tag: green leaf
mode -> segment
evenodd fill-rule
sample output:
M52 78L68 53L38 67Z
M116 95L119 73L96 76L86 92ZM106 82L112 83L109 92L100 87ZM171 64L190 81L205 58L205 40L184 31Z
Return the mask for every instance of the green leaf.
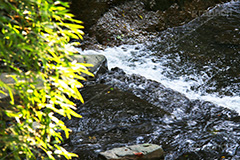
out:
M73 115L74 117L81 118L82 118L82 116L78 114L72 110L71 109L70 114Z
M56 1L38 0L22 1L12 0L14 1L0 1L0 24L2 41L0 41L0 60L6 66L7 70L15 73L14 84L6 84L0 81L0 93L4 95L9 95L11 99L11 103L3 109L7 117L12 117L16 120L7 127L4 119L0 121L0 133L2 145L2 149L0 155L6 155L12 153L8 159L19 159L23 157L26 159L36 159L35 155L38 155L40 159L44 159L46 155L41 153L40 149L46 153L48 159L54 159L54 153L64 156L68 159L77 155L67 152L64 148L53 146L63 140L60 133L55 130L63 130L68 138L70 130L65 126L64 122L53 116L53 112L69 118L73 116L80 118L82 117L72 109L76 109L76 105L68 97L78 99L83 103L83 98L77 88L84 86L77 80L86 80L80 75L83 73L92 75L86 67L90 67L90 64L71 63L68 56L74 55L74 51L70 51L67 47L71 38L82 39L83 32L80 30L84 28L81 21L74 19L74 15L69 12L69 3L58 0Z
M58 25L67 27L73 29L83 29L85 28L81 25L68 23L58 23Z

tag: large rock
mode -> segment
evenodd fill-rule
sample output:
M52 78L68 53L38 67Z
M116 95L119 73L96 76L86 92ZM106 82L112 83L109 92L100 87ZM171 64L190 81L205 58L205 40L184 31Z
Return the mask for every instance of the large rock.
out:
M145 6L143 2L135 1L130 1L120 5L112 8L99 19L96 24L92 26L91 31L93 32L92 36L95 36L97 41L101 44L106 45L113 45L125 43L131 43L131 41L136 42L141 42L145 41L150 38L146 36L148 32L154 32L160 18L159 14L155 12L145 10Z
M103 49L107 46L117 46L123 44L129 44L144 43L148 41L151 41L159 37L159 33L165 29L183 25L187 23L197 17L202 15L208 8L215 5L221 1L217 0L139 0L125 1L123 0L121 4L112 3L113 5L111 7L107 6L103 9L99 6L92 7L88 6L88 10L84 14L78 15L76 14L79 19L82 17L90 21L83 25L87 28L87 33L84 37L85 40L82 42L80 47L83 49ZM99 5L107 4L110 0L105 0L104 3L99 3ZM87 3L98 3L95 1L90 1ZM76 5L73 0L73 7L76 7ZM223 0L223 2L230 1L228 0ZM104 2L100 0L99 2ZM79 8L79 13L81 10Z
M65 123L67 127L73 131L68 140L65 149L71 152L76 153L79 157L73 160L99 160L98 153L101 151L105 151L111 148L115 148L125 146L124 144L133 145L139 143L145 143L149 142L149 135L157 128L156 124L162 124L163 120L166 116L169 117L169 113L160 108L153 105L128 92L124 92L116 88L107 85L99 84L94 84L97 82L92 82L91 84L87 85L80 90L81 93L85 102L83 105L78 101L75 102L78 107L77 112L84 117L81 119L72 117L71 121L66 117L60 117ZM165 143L159 143L155 140L154 144L159 144L163 145ZM145 137L142 140L141 137Z
M150 10L156 11L159 10L163 11L167 9L173 4L177 2L177 0L144 0L144 4L145 3L147 9ZM179 0L180 2L185 0Z
M88 30L89 32L90 27L97 22L97 21L111 6L119 4L127 0L70 0L71 4L70 6L71 10L71 12L75 15L77 19L81 20L84 22L84 26L87 32Z
M74 60L78 60L76 61L80 63L86 63L91 64L94 66L92 67L88 67L89 71L94 74L95 78L98 74L105 73L107 70L108 72L107 60L105 56L101 55L76 55L72 57ZM88 79L88 80L92 80L94 77L84 74L80 75L82 76Z
M131 160L135 160L139 159L144 160L154 160L159 159L164 156L164 152L161 146L154 144L137 144L139 145L134 145L126 147L114 148L114 149L103 152L100 152L100 158L104 159L105 160L127 160L127 159Z

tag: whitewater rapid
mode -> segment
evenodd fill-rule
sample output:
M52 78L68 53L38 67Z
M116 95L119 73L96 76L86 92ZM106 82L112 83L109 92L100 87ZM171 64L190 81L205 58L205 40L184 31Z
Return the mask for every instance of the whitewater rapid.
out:
M99 51L91 50L87 50L83 51L80 49L78 50L80 54L85 55L98 54L106 56L108 61L108 65L109 69L116 67L123 69L127 74L138 74L152 80L154 80L162 84L166 87L170 88L181 93L185 95L190 99L198 99L211 102L220 106L226 107L234 110L240 113L240 96L220 96L216 93L210 94L193 91L190 86L198 85L203 83L203 79L199 76L193 75L179 77L173 80L161 74L164 71L170 70L163 65L169 59L162 59L156 63L152 59L153 57L147 55L146 51L141 50L145 47L142 45L122 45L122 46L110 48L110 47L104 50L97 50Z

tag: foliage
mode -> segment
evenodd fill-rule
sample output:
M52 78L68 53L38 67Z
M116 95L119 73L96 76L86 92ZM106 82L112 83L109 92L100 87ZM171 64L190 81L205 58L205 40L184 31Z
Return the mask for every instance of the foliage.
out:
M8 90L11 100L8 106L0 107L0 146L1 150L0 155L1 159L34 159L39 158L44 160L47 154L48 159L54 159L59 156L64 156L68 159L77 155L67 152L61 145L63 138L60 131L64 131L68 139L70 129L65 126L63 121L59 120L56 116L57 114L71 118L71 116L82 117L72 110L76 109L74 103L69 99L74 98L83 102L83 99L77 88L83 87L79 80L85 80L81 75L83 73L90 74L86 68L91 65L77 63L70 58L74 53L70 49L69 44L70 38L82 38L82 22L73 18L73 15L68 12L69 5L65 2L50 0L0 0L0 61L5 70L0 69L0 75L4 72L14 72L15 85L11 86L0 80L0 93L4 93ZM19 99L13 96L14 91L18 93ZM43 82L42 86L38 88L39 79ZM24 79L25 81L19 80Z

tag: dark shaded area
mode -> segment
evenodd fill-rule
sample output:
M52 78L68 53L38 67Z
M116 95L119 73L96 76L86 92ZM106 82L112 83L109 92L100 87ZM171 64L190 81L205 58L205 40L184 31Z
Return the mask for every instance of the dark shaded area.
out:
M99 85L89 86L81 90L81 92L85 100L85 104L81 105L80 103L78 106L78 112L84 117L81 119L74 118L71 120L65 120L67 126L74 130L70 137L70 144L67 144L65 147L73 152L77 153L80 157L80 159L97 159L97 153L95 153L95 150L106 150L114 147L115 146L123 146L126 144L136 144L137 142L136 137L150 133L155 128L155 123L161 123L160 119L165 115L169 115L169 113L158 107L154 106L146 101L137 97L132 94L128 92L123 92L118 89L106 85L100 84Z
M143 0L143 1L145 5L147 10L157 11L158 10L162 11L166 10L173 4L178 2L179 1L181 2L185 0Z
M122 0L89 0L91 1L83 0L71 0L71 10L76 17L84 22L86 36L85 36L81 46L83 48L101 49L107 46L114 46L124 44L131 44L142 43L148 40L152 40L152 35L158 35L162 31L168 28L182 25L203 14L209 7L213 6L217 3L229 1L227 0L222 1L216 0L128 0L130 1Z
M221 159L222 156L240 159L240 152L238 152L240 139L239 133L240 121L239 115L235 112L225 108L217 106L211 103L197 100L191 101L181 94L163 86L156 82L137 75L127 75L120 69L115 69L103 75L98 79L98 83L105 83L103 84L93 84L96 82L88 82L87 87L81 90L85 101L84 105L78 104L78 112L84 117L81 119L64 120L67 126L73 130L69 140L64 145L69 151L77 153L80 159L97 159L98 152L118 147L140 143L152 143L161 145L166 153L165 158L168 159ZM120 88L125 91L123 92L116 88Z
M78 19L83 21L84 23L85 30L88 34L90 31L90 29L93 24L95 24L100 17L103 16L104 13L108 11L108 9L116 5L118 5L126 1L127 0L70 0L71 6L70 4L70 8L72 12L76 17Z
M235 4L227 8L218 7L210 13L207 13L206 16L192 22L183 26L177 27L172 32L174 36L170 42L170 46L168 41L167 45L172 47L167 48L162 40L157 42L157 45L151 46L148 48L153 48L156 61L164 56L170 60L163 64L171 70L170 72L161 73L173 79L176 79L181 76L198 75L202 78L202 83L191 87L191 89L197 92L200 92L204 94L209 93L209 94L218 93L219 96L225 95L226 96L235 96L240 94L239 88L240 84L240 34L239 27L240 17L239 19L240 10L239 1ZM167 32L163 32L161 36L166 36ZM199 79L193 79L197 82ZM178 57L178 60L174 57Z
M240 155L238 152L240 136L238 135L239 130L240 120L239 116L236 112L213 104L209 102L188 99L183 95L168 88L166 88L160 84L138 75L127 75L120 69L115 68L111 71L100 78L100 82L120 88L126 91L130 91L137 96L146 100L152 104L165 110L171 113L172 117L163 118L164 125L157 125L151 134L144 138L145 141L163 145L163 147L166 152L166 159L183 159L189 157L192 159L219 159L223 156L238 159Z

